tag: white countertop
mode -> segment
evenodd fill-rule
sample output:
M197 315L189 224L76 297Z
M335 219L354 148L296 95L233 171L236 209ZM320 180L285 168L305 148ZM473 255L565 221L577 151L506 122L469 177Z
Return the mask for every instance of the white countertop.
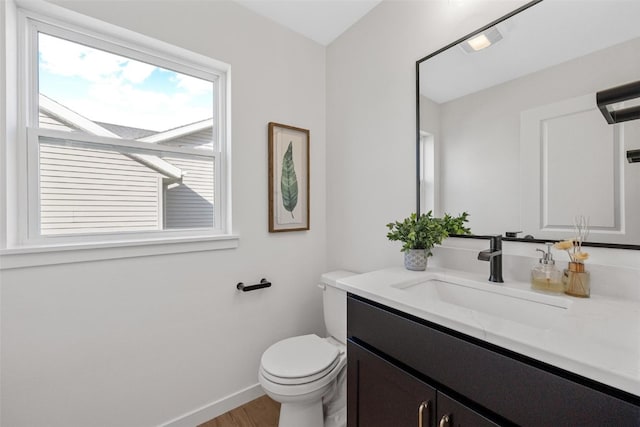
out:
M338 279L336 283L339 288L360 296L490 343L639 396L640 392L640 303L595 295L585 299L534 291L528 283L508 282L500 284L487 282L486 277L464 272L434 268L430 268L425 272L415 272L400 268L385 269ZM443 281L456 280L481 290L489 286L510 298L534 300L539 302L542 310L549 308L553 317L540 316L532 321L509 320L494 314L489 310L478 310L448 303L430 295L428 287L420 294L405 291L410 286L433 279ZM494 294L482 293L490 298Z

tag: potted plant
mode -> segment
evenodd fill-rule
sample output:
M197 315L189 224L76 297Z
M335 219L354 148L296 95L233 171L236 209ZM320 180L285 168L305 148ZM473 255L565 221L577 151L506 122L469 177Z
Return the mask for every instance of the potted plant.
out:
M432 248L437 244L441 244L443 240L451 234L470 234L470 230L463 225L467 221L468 213L465 212L457 217L453 217L447 214L442 218L433 217L432 210L418 217L415 213L411 213L410 216L401 221L398 221L387 224L388 231L387 238L392 241L402 241L403 245L401 250L404 254L405 267L410 270L422 271L426 269L427 261L428 257L432 256Z

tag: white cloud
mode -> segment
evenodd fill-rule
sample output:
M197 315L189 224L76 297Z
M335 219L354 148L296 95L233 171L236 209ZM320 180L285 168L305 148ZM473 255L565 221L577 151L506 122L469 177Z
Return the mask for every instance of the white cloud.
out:
M62 99L57 101L73 110L80 112L92 120L139 128L161 131L181 126L198 121L211 118L212 112L210 108L195 107L190 105L191 97L178 94L172 95L138 89L130 85L124 85L105 82L93 84L87 97Z
M43 68L54 74L70 77L79 77L91 82L101 81L114 76L122 70L121 65L127 61L126 59L112 54L94 49L78 44L69 42L65 40L49 36L41 33L39 37L39 46L41 65Z
M122 77L132 83L136 84L144 82L151 74L158 67L137 61L128 61L125 66L122 73Z
M53 74L69 77L77 77L92 82L101 82L107 80L117 79L137 84L144 82L157 67L148 64L82 45L40 33L39 39L39 47L41 66Z
M88 84L88 91L80 93L69 89L55 96L56 101L92 120L160 131L211 118L213 109L194 105L193 100L196 96L212 92L213 86L211 82L166 70L147 64L40 33L39 39L40 61L42 68L53 74L74 79L81 79ZM167 82L172 81L173 85L164 87L156 81L145 89L136 85L144 83L155 70L169 72L165 77Z
M206 93L212 91L213 85L210 81L205 80L182 74L176 74L177 82L177 87L184 89L189 93L195 95Z

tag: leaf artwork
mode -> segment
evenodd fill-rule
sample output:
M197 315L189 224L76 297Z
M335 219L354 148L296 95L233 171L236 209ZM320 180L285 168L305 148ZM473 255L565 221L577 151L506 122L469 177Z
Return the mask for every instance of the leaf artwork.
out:
M294 166L292 151L292 140L288 146L283 158L281 177L281 189L283 204L284 208L291 213L292 218L295 218L293 213L298 201L298 184Z

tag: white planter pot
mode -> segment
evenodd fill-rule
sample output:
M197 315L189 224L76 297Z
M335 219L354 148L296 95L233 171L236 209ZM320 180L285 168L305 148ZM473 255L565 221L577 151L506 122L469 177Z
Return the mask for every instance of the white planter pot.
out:
M427 251L424 249L411 249L404 252L404 264L406 269L414 271L422 271L426 270L428 257L427 256Z

